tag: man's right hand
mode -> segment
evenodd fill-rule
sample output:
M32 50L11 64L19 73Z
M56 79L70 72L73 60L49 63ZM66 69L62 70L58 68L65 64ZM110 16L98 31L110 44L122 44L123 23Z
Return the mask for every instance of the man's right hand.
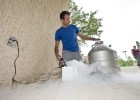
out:
M60 55L56 55L56 58L60 61L62 57Z
M102 39L99 38L93 38L93 41L98 41Z

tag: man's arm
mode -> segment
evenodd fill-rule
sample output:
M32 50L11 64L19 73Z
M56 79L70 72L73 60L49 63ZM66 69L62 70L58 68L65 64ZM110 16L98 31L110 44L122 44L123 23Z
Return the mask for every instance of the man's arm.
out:
M55 56L56 56L59 61L61 57L59 54L59 45L60 41L55 41L55 49L54 47Z
M101 39L98 38L94 38L86 36L80 33L77 34L81 39L85 40L89 40L96 41Z

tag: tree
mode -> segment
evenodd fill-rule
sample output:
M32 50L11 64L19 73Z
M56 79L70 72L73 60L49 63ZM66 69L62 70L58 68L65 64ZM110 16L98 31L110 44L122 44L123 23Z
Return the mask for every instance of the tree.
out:
M140 42L136 41L137 48L140 49Z
M99 29L102 27L101 21L103 20L100 18L96 18L95 16L97 13L97 11L92 12L91 10L90 13L87 13L83 11L83 8L78 8L78 7L75 2L72 1L74 0L69 0L69 10L71 13L72 24L73 24L77 25L81 33L83 33L85 35L89 36L93 36L95 35L100 36L103 31ZM81 45L82 44L84 43L85 45L85 41L81 40L79 40Z

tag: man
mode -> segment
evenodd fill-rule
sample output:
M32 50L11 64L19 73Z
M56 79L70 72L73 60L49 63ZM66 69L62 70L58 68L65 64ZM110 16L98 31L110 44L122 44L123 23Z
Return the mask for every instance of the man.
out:
M88 40L93 40L91 41L101 40L99 39L93 38L85 36L80 33L78 28L74 25L70 24L70 13L67 11L62 11L60 14L60 19L62 23L62 26L56 31L55 36L55 49L54 47L55 54L58 60L62 60L60 59L61 57L59 54L59 44L61 39L63 45L63 49L62 56L65 61L69 61L74 59L80 61L82 60L82 57L80 55L78 43L77 38L78 35L81 39Z
M137 64L140 68L140 50L135 48L137 47L135 46L133 46L133 49L131 50L133 57L137 60Z

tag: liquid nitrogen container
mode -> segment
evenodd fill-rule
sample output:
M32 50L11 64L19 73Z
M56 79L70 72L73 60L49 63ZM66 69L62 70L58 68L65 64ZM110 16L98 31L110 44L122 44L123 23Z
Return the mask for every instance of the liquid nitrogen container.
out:
M98 62L99 66L98 64L97 69L101 69L99 70L102 71L105 73L115 73L120 71L120 67L118 61L117 52L109 47L103 44L103 41L97 41L93 46L92 44L92 48L88 54L88 58L89 64L97 64Z

